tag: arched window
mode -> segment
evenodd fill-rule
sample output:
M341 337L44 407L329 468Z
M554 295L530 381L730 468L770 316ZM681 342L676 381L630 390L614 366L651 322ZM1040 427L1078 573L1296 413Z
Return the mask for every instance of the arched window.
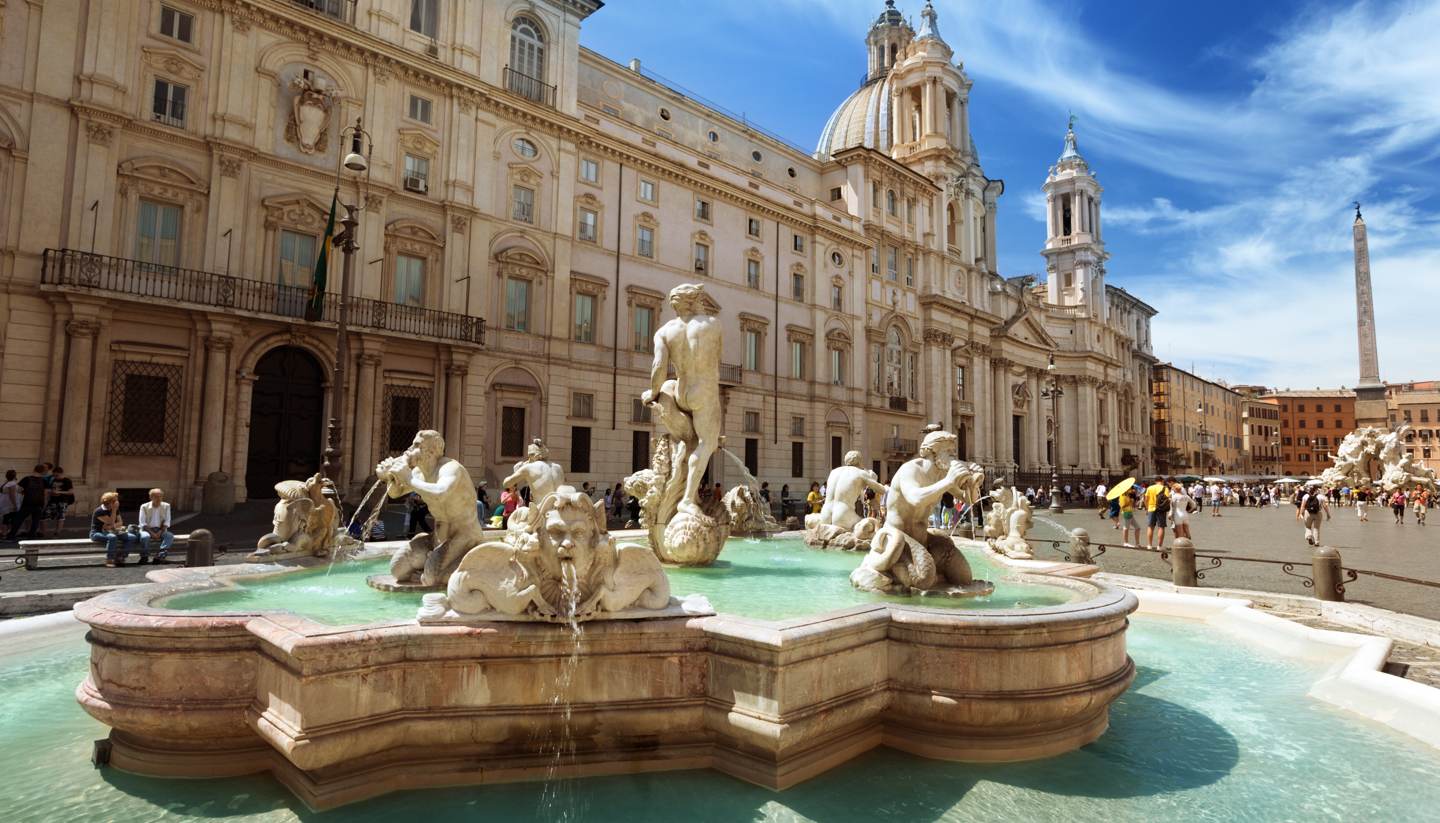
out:
M903 342L898 328L893 326L887 332L885 359L885 394L894 398L902 395L905 383L904 376L905 359Z
M522 15L515 18L512 24L510 67L513 71L541 81L545 80L545 47L544 36L538 24L530 18Z
M894 190L887 190L886 199L886 209L888 214L892 216L898 216L897 199Z

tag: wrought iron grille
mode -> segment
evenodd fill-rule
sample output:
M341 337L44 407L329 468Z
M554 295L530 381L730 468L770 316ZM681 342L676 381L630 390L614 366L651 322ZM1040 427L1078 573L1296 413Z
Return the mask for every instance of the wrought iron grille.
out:
M401 454L409 448L417 432L432 427L432 391L428 388L417 386L386 384L384 391L384 430L386 434L386 450L389 455Z
M133 456L174 456L178 452L179 413L182 370L180 366L138 361L115 361L108 404L106 454Z

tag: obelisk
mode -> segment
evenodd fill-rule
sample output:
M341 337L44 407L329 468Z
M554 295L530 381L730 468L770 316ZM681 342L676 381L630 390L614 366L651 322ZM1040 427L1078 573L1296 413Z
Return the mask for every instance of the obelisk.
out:
M1366 226L1357 201L1353 233L1358 345L1359 351L1359 382L1356 388L1355 418L1357 428L1371 426L1383 429L1388 428L1388 415L1385 385L1380 381L1376 339L1367 233Z

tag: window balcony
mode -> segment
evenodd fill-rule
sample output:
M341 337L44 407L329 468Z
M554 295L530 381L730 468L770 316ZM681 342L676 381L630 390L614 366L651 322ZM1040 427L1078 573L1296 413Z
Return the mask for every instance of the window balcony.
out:
M353 25L355 20L356 0L290 0L293 4L346 24Z
M743 381L743 374L741 366L733 364L727 364L721 363L719 369L719 380L721 384L732 385L740 385Z
M151 305L218 310L233 314L267 317L290 323L311 323L304 319L309 289L157 264L72 250L47 249L44 255L41 279L43 289L100 292ZM483 345L487 326L482 318L352 296L349 302L349 325L360 329ZM326 292L319 325L332 325L339 314L340 294Z
M894 437L884 439L884 448L887 454L902 454L908 456L914 456L918 451L918 441L914 439L909 439Z
M545 83L541 79L513 70L507 65L504 70L504 87L512 93L536 103L549 107L554 108L555 104L556 87Z
M892 396L888 398L888 409L903 412L908 411L908 398L901 396Z

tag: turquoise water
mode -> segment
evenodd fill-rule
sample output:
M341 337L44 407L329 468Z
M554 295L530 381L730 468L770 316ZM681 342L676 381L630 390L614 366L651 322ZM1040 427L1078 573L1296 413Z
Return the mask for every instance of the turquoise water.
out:
M828 823L892 821L1083 821L1090 823L1144 821L1422 820L1440 807L1440 752L1379 726L1304 696L1319 667L1273 656L1237 636L1194 623L1141 617L1132 621L1128 647L1138 666L1137 681L1113 707L1110 731L1097 742L1067 755L1030 763L982 766L934 762L881 748L786 792L775 793L706 771L564 781L544 799L540 783L400 793L316 816L267 777L202 781L143 778L89 767L90 743L106 733L75 704L72 688L86 675L88 649L77 632L59 646L8 656L0 665L7 700L0 702L0 740L7 755L3 819L8 823L83 821L388 821L423 818L428 823L570 819L589 821L821 821Z
M996 590L989 596L961 599L888 597L857 591L849 584L848 575L860 564L862 553L810 549L798 538L768 539L731 538L714 566L699 568L667 568L674 595L704 594L718 612L771 620L800 617L852 606L881 602L906 603L931 607L990 610L1062 605L1076 596L1068 589L1005 580L1009 572L978 552L966 553L976 577L996 582ZM240 611L289 610L332 626L414 618L421 595L378 592L365 584L366 577L388 571L388 561L379 559L296 572L242 583L238 587L174 596L157 605L183 611Z

